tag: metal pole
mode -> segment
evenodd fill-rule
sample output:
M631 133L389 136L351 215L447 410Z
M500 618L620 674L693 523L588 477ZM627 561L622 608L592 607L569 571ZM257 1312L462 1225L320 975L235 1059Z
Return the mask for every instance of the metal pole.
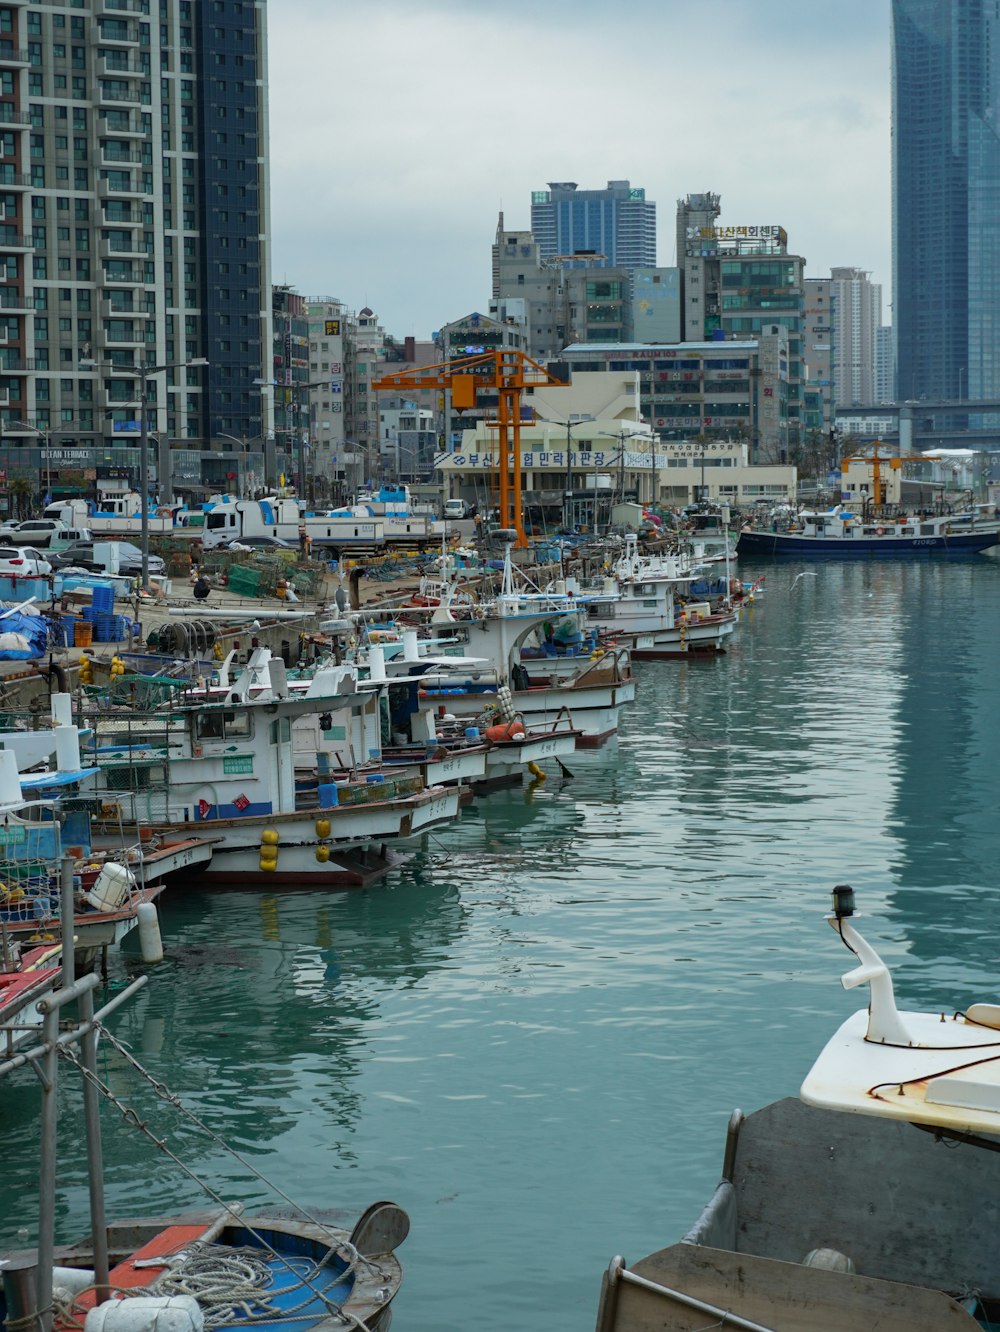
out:
M149 534L148 501L149 479L148 439L147 370L143 367L137 367L141 381L140 402L140 480L141 520L141 590L148 591L149 585Z
M298 480L298 488L299 496L307 502L307 484L305 466L305 446L303 432L301 428L299 386L293 385L292 400L294 426L296 433Z
M104 1193L102 1146L97 1082L97 1056L98 1032L94 1020L94 993L92 989L84 992L79 998L80 1021L87 1026L81 1041L81 1053L84 1070L83 1093L88 1162L91 1226L95 1274L96 1302L100 1304L108 1298L109 1276L108 1237Z
M73 874L74 860L68 855L64 854L61 861L60 888L62 953L62 987L68 987L74 984L75 977L74 904L73 899Z
M43 1017L43 1038L46 1048L41 1064L42 1099L40 1129L39 1211L38 1215L37 1316L40 1332L51 1332L53 1316L52 1312L57 1141L57 1103L58 1055L57 1046L59 1009L55 1004L49 1005L43 1003L38 1006L45 1009Z

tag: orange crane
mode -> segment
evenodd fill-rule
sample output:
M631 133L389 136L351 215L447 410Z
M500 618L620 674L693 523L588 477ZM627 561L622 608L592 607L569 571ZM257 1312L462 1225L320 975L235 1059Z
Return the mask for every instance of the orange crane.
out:
M525 387L566 386L566 380L557 377L519 350L505 348L462 356L448 362L387 373L372 382L374 391L390 391L403 394L435 389L451 391L453 409L460 411L476 408L478 390L496 390L498 397L497 418L499 462L499 526L516 530L516 546L523 549L528 544L523 525L521 451L520 433L522 396Z
M845 457L841 463L842 473L847 474L852 463L868 463L872 464L873 486L872 504L876 509L882 505L881 463L888 463L890 469L898 470L904 462L915 461L931 461L938 460L938 455L927 454L915 455L879 455L881 441L875 440L873 448L873 453L869 455L858 455Z

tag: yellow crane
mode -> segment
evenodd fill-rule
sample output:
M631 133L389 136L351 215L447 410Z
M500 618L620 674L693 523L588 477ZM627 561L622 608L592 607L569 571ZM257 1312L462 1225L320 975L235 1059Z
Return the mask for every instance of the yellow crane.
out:
M898 470L904 462L917 461L931 461L938 460L938 455L927 454L913 455L888 455L879 453L881 441L875 440L872 454L847 456L841 462L842 473L846 474L852 464L872 464L873 488L872 502L876 509L882 505L881 465L887 462L891 470Z
M528 544L523 525L520 428L522 423L521 406L524 388L541 386L566 386L565 380L557 377L518 349L504 348L462 356L448 362L386 373L372 382L372 389L404 394L436 389L450 391L453 410L462 411L476 408L479 390L496 391L497 398L499 522L501 527L512 528L517 532L515 546L522 548Z

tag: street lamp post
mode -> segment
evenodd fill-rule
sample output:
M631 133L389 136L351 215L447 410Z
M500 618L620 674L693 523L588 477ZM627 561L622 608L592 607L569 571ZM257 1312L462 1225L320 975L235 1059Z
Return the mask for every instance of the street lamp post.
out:
M165 363L151 366L145 365L120 366L110 362L99 363L85 358L79 362L81 368L97 368L99 364L115 369L121 374L138 377L140 381L140 460L141 586L142 590L149 591L149 465L148 450L149 434L148 411L148 381L153 375L178 368L199 368L209 365L207 358L200 357L181 362ZM158 438L158 476L161 504L171 504L173 499L170 471L169 438L164 434Z
M580 415L574 420L561 420L547 417L535 411L534 415L535 419L552 425L565 426L566 432L566 463L564 505L564 525L567 529L571 526L572 476L572 436L571 432L574 425L579 425L593 422L596 418L590 414Z
M291 403L292 429L295 435L296 452L297 486L299 498L313 503L314 496L311 476L307 479L306 456L306 445L299 419L301 409L300 394L316 388L329 386L329 378L305 383L287 383L280 381L257 378L253 381L254 386L260 388L268 387L285 389L290 395Z

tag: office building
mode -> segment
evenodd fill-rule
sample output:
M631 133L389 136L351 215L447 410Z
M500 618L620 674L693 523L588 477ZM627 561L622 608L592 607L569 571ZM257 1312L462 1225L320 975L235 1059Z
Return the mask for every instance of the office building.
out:
M681 274L682 336L685 342L718 339L752 340L777 323L787 330L788 382L784 389L787 447L794 451L800 445L803 433L802 406L804 374L804 258L789 252L785 228L774 224L722 225L717 221L721 210L720 196L703 192L677 201L677 251Z
M594 370L638 373L639 416L654 427L662 440L689 440L697 437L742 438L748 442L752 463L780 464L789 461L789 334L782 324L765 325L756 338L733 341L715 340L659 346L635 343L622 345L578 344L565 348L564 359L576 386L584 375Z
M501 322L515 323L525 331L527 353L542 362L558 358L567 344L578 342L666 342L680 339L680 289L678 269L595 265L564 257L543 258L539 243L531 232L505 232L501 213L492 253L493 289L490 311Z
M157 0L111 4L77 0L71 4L0 4L0 329L0 474L8 483L16 473L44 494L92 493L104 474L139 482L138 433L143 381L135 366L170 367L147 377L148 424L154 445L149 475L169 453L179 490L195 495L230 479L245 461L242 441L267 436L266 402L252 381L270 377L271 297L267 237L266 5L259 0ZM207 357L208 368L186 368L186 362Z
M980 400L1000 398L1000 14L996 5L973 0L893 0L893 320L896 342L897 400Z
M656 266L656 204L645 199L645 189L630 186L630 181L609 181L605 189L581 190L575 182L551 182L547 190L533 191L531 199L531 232L544 259L561 258L566 265L578 264L587 267L618 267L626 269Z

